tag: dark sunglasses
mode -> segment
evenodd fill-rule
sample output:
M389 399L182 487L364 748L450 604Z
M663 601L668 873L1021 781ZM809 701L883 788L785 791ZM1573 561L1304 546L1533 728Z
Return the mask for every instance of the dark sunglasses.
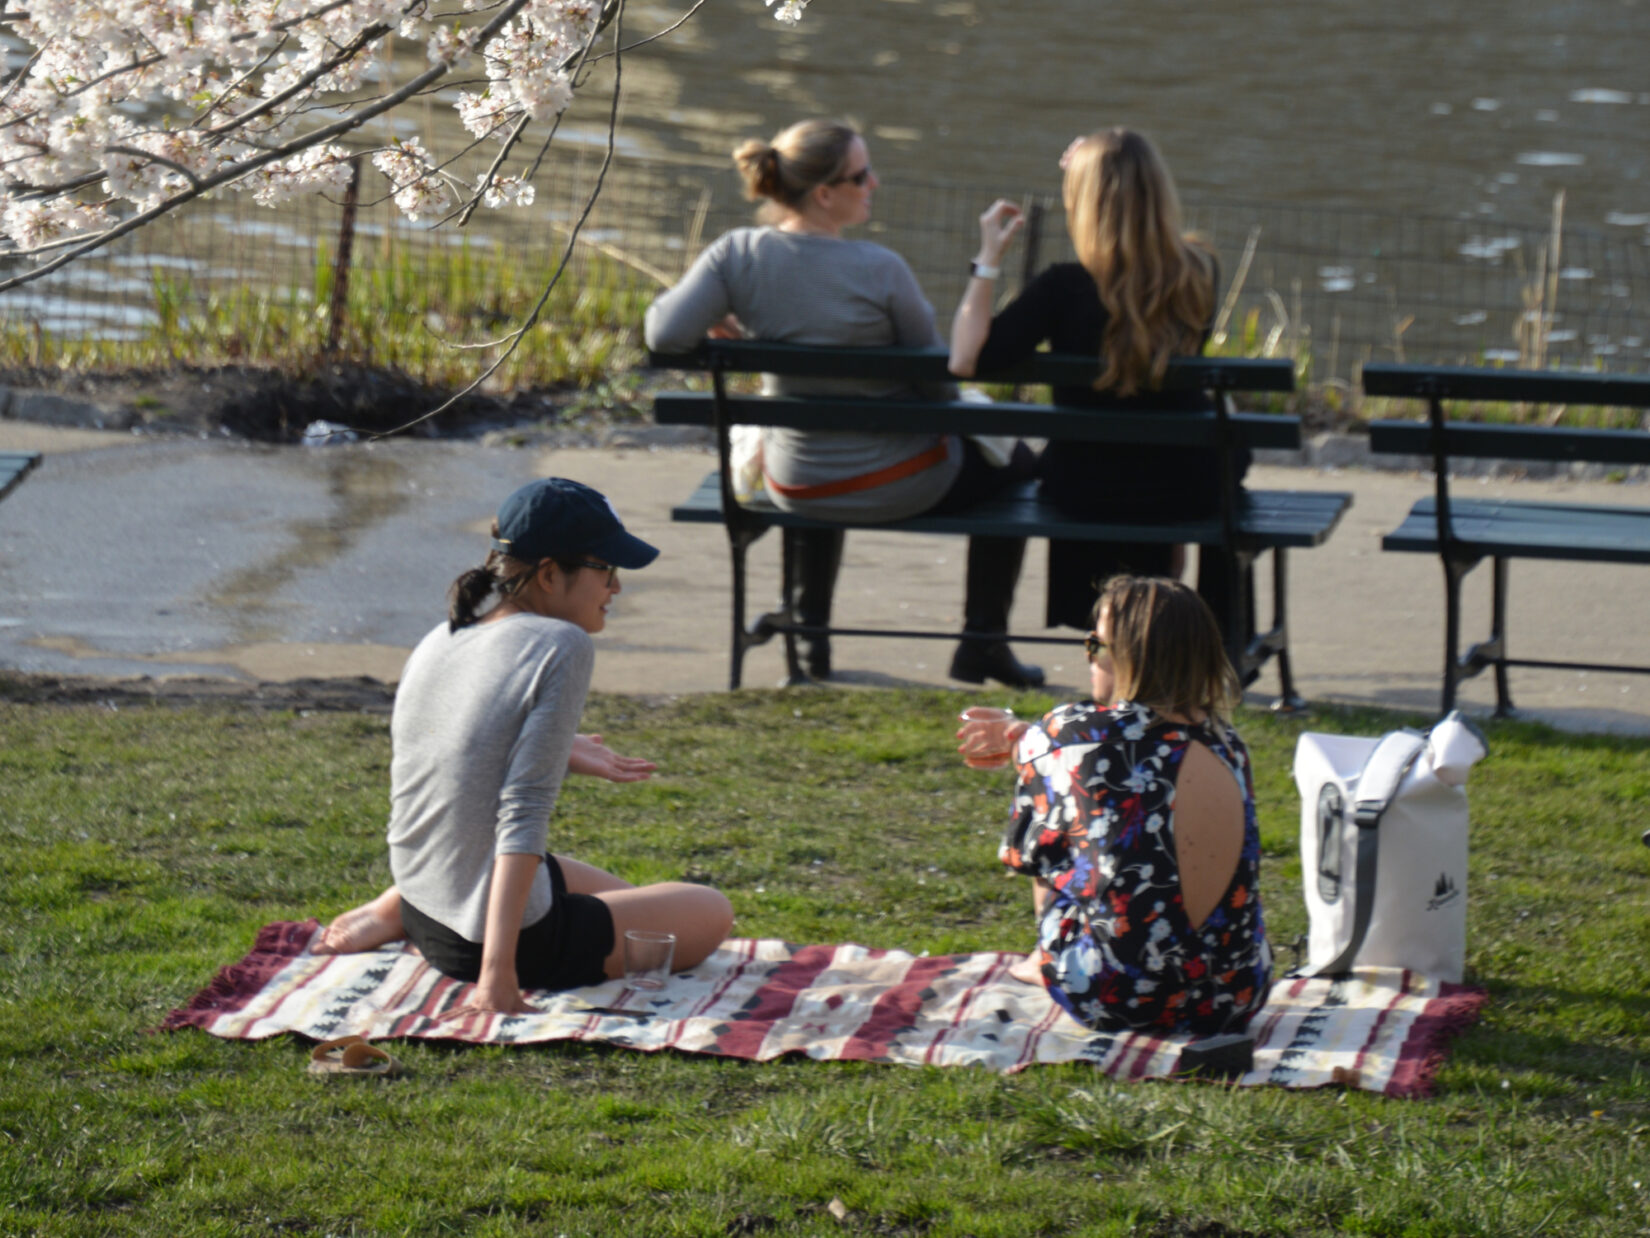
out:
M1095 662L1100 654L1109 649L1109 643L1100 639L1097 633L1091 632L1084 637L1083 645L1086 656L1091 663Z
M570 562L569 566L576 568L584 568L607 573L607 583L610 587L616 582L619 568L610 564L593 561L582 560Z
M850 182L857 187L863 188L874 173L872 165L868 164L856 172L833 179L829 184L834 185Z

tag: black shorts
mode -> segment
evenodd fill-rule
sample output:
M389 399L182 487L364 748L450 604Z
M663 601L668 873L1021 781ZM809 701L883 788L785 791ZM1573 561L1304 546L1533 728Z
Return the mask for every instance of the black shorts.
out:
M521 930L516 951L517 984L522 988L556 991L603 983L607 978L604 963L616 944L613 917L605 903L594 895L568 892L561 867L552 855L545 856L552 888L552 907L545 917ZM479 977L484 949L419 910L403 897L401 906L402 918L407 937L419 948L428 963L449 977L473 984Z

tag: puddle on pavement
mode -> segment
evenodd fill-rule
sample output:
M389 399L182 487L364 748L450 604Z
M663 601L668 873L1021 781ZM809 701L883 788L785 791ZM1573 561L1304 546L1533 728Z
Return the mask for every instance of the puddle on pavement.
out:
M160 665L184 665L192 667L229 666L260 682L288 682L299 679L369 677L389 685L397 682L411 650L391 645L256 642L209 649L153 654L141 654L107 651L74 637L49 636L30 639L27 644L79 659L104 659Z
M320 517L290 522L291 544L268 561L235 573L213 590L207 601L227 614L238 638L237 647L267 644L281 632L274 614L287 608L275 596L301 572L318 568L343 555L365 531L399 511L409 499L404 468L394 461L364 450L318 448L329 453L321 462L326 469L331 510Z

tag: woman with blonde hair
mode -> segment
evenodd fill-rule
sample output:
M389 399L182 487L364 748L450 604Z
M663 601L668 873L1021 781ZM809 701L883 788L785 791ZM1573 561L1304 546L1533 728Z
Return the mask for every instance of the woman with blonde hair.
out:
M1258 891L1260 847L1249 756L1225 716L1239 690L1211 611L1189 587L1169 579L1117 576L1105 587L1086 645L1094 700L1060 706L1036 723L970 721L958 733L961 753L974 762L1012 747L1018 776L1010 823L998 856L1006 866L1034 877L1038 946L1017 977L1042 981L1059 1004L1090 1028L1212 1034L1242 1031L1268 996L1273 968Z
M864 139L850 125L810 119L791 126L769 141L747 140L733 155L750 199L763 201L761 226L734 229L710 245L681 280L649 306L645 324L646 345L657 352L688 352L707 334L815 345L937 347L941 342L932 311L905 261L886 247L842 236L845 230L868 221L877 180ZM993 467L973 441L954 435L852 433L770 428L762 435L766 490L777 508L846 523L881 523L922 513L961 509L1032 473L1033 455L1022 444L1008 467ZM969 541L964 630L989 639L961 641L951 666L952 676L974 684L992 678L1018 688L1042 684L1041 669L1017 662L1005 640L1009 610L1024 551L1024 539L975 537ZM843 541L840 530L787 530L787 544L797 587L797 620L809 626L827 626ZM768 391L779 394L952 397L949 383L918 390L873 381L768 378ZM829 646L822 637L808 642L807 667L816 679L830 676Z
M1203 393L1157 391L1171 357L1201 354L1213 320L1218 273L1213 254L1182 232L1178 195L1166 165L1148 138L1126 128L1114 128L1073 140L1060 160L1067 225L1079 262L1055 264L1038 275L1013 302L992 318L995 281L1004 253L1023 222L1019 207L999 199L980 216L980 251L952 326L950 369L967 378L1023 360L1047 341L1056 352L1096 354L1101 371L1092 388L1059 388L1053 393L1058 404L1155 410L1196 410L1209 407ZM1160 520L1213 514L1218 508L1222 480L1214 451L1148 445L1126 447L1055 441L1044 451L1041 467L1043 493L1061 509L1079 518ZM1086 628L1099 584L1116 571L1178 576L1181 549L1170 545L1057 542L1051 543L1049 623ZM1217 572L1203 572L1206 595L1219 611L1231 586ZM1247 452L1241 452L1237 481L1248 465Z

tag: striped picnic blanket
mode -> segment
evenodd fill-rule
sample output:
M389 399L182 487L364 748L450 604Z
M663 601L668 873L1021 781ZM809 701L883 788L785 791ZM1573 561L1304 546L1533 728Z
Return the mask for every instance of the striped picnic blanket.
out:
M1019 956L997 952L929 957L852 945L795 945L772 939L732 939L693 971L676 974L662 991L644 992L618 982L537 997L533 1014L437 1021L443 1011L462 1005L468 986L436 973L409 944L349 956L316 956L308 948L320 925L314 920L266 925L251 952L165 1021L165 1028L196 1027L226 1039L258 1039L289 1032L320 1040L353 1033L372 1039L421 1038L495 1044L579 1040L648 1051L670 1049L762 1061L793 1053L815 1058L945 1066L978 1065L1006 1073L1043 1063L1086 1062L1121 1080L1173 1075L1187 1040L1128 1033L1096 1033L1072 1020L1037 986L1016 982L1006 973ZM1341 979L1283 979L1255 1021L1254 1068L1239 1082L1307 1088L1338 1084L1399 1096L1426 1095L1452 1036L1474 1022L1488 995L1397 969L1368 969Z

